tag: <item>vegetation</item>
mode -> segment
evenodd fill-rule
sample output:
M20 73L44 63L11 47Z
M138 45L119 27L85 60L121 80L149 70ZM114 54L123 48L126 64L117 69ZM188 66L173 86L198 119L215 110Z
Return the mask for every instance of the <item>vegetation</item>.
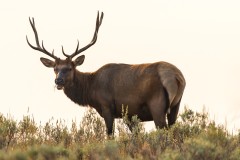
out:
M95 160L106 160L136 159L143 160L148 159L152 160L157 159L169 160L173 159L182 160L190 160L194 159L209 160L240 160L240 132L235 135L229 134L225 127L220 125L216 125L214 121L209 120L209 116L206 112L198 113L187 108L179 115L177 123L169 129L159 129L154 131L146 132L136 116L132 119L134 126L131 133L126 125L131 125L127 118L127 113L123 113L124 117L122 121L120 119L115 125L115 137L107 137L105 133L105 126L102 120L93 109L89 109L79 126L74 120L69 128L61 119L54 122L51 120L43 125L38 125L31 116L25 116L18 122L10 117L6 117L0 114L0 160L53 160L57 159L64 160L68 159L73 160L91 159Z

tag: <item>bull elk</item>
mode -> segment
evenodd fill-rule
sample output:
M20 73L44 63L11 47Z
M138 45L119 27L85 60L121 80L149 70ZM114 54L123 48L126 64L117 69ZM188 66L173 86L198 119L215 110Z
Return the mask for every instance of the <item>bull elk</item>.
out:
M136 114L141 121L154 121L156 127L161 128L167 127L166 118L168 121L168 127L175 123L179 109L180 102L182 97L185 86L185 80L180 70L172 64L165 62L161 62L142 64L131 65L129 64L119 64L113 63L104 65L95 72L84 73L77 70L76 67L83 64L85 57L83 54L74 60L73 58L90 47L95 44L100 26L101 26L103 17L103 12L100 16L98 11L95 30L93 37L90 43L79 50L79 42L74 53L70 54L65 53L62 46L62 52L66 59L61 59L55 56L53 52L51 53L44 47L43 43L40 45L37 31L35 25L34 18L29 18L30 23L34 33L36 42L36 46L32 45L26 36L27 44L33 49L41 52L54 59L54 61L44 58L40 58L41 61L46 67L53 68L56 75L55 83L58 90L63 90L67 97L71 99L74 102L82 106L90 106L96 109L100 116L104 118L107 130L107 134L111 136L113 129L113 124L114 118L122 118L122 105L128 106L128 115L129 119Z

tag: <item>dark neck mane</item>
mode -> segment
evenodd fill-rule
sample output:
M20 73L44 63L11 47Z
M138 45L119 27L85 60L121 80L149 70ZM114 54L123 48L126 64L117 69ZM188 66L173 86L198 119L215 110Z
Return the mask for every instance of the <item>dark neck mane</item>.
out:
M76 70L74 74L74 76L73 83L70 85L64 88L64 92L67 96L68 97L74 102L80 105L85 106L91 105L91 97L90 95L91 91L91 86L93 75L92 73L82 73Z

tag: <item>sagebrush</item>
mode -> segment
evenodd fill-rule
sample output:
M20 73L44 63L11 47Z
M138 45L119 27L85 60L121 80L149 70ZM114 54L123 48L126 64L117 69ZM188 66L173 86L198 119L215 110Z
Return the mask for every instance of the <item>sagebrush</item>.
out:
M169 160L173 159L186 160L198 159L215 160L240 160L240 133L231 135L224 126L218 125L213 121L209 119L208 113L204 112L195 112L185 107L184 111L179 115L178 120L175 125L168 129L159 129L148 132L145 131L143 125L135 115L132 120L134 123L131 133L127 126L129 123L125 113L123 120L119 120L115 125L115 136L109 138L105 133L105 126L103 121L93 109L89 109L79 125L74 120L70 127L65 124L64 120L50 120L44 124L37 124L32 116L23 116L23 119L19 121L14 120L11 116L5 116L0 113L0 160L44 160L67 159L75 160L88 159L109 159L113 160L130 159L165 159Z

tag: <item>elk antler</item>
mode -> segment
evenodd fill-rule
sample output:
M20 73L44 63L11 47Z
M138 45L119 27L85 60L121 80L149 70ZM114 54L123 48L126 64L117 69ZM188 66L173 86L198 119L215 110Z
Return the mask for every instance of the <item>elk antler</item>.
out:
M98 11L96 22L95 32L93 36L92 40L89 44L84 47L80 49L78 49L79 47L79 40L78 42L76 50L73 54L69 55L65 54L63 47L62 45L62 51L64 55L65 56L71 59L80 53L84 51L96 43L97 39L98 31L100 26L102 22L103 16L104 16L103 12L101 12L101 16L99 20L99 13Z
M34 19L33 17L31 21L31 19L29 16L29 21L34 32L35 36L36 44L38 46L34 46L28 41L28 37L26 35L26 39L29 46L35 50L37 50L44 53L49 56L55 59L57 59L59 58L54 55L54 51L53 49L52 53L48 52L45 48L43 44L43 40L42 42L42 46L40 46L38 35L35 25Z

